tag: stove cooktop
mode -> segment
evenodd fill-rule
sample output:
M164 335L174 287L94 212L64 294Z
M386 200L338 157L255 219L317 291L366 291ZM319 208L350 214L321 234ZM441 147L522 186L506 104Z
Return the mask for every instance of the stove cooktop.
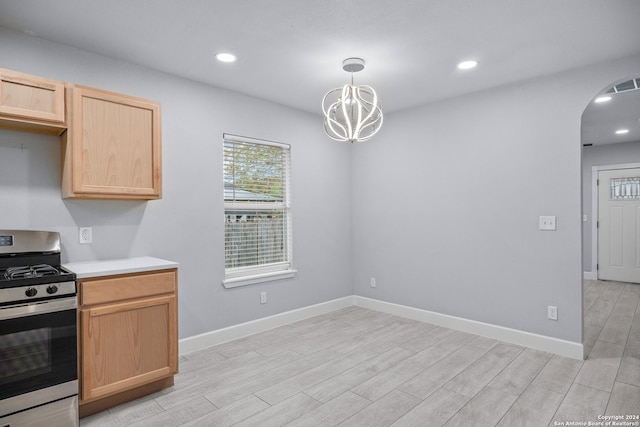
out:
M49 284L58 283L76 280L76 274L70 271L61 266L53 266L46 264L37 264L35 265L6 267L6 269L0 269L0 288L21 287L42 284Z

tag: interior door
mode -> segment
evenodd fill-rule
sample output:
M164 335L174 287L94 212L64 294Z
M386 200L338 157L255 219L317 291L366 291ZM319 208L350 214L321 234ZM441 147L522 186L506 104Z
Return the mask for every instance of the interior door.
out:
M631 168L627 169L607 170L599 171L598 198L598 278L604 280L611 280L627 282L640 283L640 168Z

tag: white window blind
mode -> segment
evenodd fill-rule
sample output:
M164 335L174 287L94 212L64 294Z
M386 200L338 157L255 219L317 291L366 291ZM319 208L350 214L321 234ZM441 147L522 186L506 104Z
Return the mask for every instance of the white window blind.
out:
M290 151L289 145L224 134L223 171L224 175L225 241L225 286L254 283L261 278L278 278L278 272L291 271L291 226L289 201ZM243 278L253 278L247 283L243 283Z

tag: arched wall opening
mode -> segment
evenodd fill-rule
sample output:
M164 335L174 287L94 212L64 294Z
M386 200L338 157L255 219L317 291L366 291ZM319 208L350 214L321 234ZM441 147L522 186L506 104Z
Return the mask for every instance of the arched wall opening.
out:
M609 315L613 312L614 308L600 303L597 298L607 286L606 278L599 274L598 266L602 264L598 253L603 244L599 236L599 211L598 176L606 171L626 170L630 171L640 166L640 80L640 74L625 76L603 87L591 100L583 112L581 119L581 181L582 193L581 197L582 209L582 261L584 274L583 293L583 343L586 357L595 343ZM611 186L608 178L605 183L600 179L600 185ZM640 229L633 232L637 236Z

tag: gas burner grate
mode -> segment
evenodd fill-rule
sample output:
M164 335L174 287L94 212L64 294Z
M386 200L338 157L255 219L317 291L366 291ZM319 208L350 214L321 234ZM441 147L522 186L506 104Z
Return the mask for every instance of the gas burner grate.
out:
M6 269L5 274L5 278L9 280L14 279L29 278L33 278L47 276L56 276L61 274L58 269L50 265L46 264L37 264L39 265L26 266L22 266L10 267Z

